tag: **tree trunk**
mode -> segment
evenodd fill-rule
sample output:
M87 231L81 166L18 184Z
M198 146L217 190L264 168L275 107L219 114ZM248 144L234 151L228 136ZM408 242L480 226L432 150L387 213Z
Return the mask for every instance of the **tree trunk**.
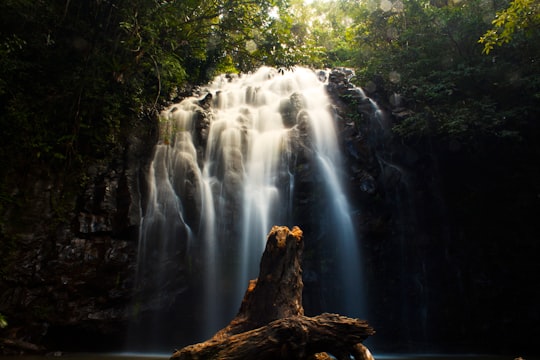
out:
M349 359L364 360L371 359L371 353L360 343L375 331L363 320L349 318L339 315L326 313L313 317L303 316L302 297L303 285L302 281L301 258L303 247L302 231L296 226L291 231L286 227L274 226L268 235L266 247L261 260L258 279L250 282L237 315L228 325L217 333L209 341L189 346L175 352L171 359L202 359L206 360L215 359L239 360L260 359L329 359L328 353L339 359Z

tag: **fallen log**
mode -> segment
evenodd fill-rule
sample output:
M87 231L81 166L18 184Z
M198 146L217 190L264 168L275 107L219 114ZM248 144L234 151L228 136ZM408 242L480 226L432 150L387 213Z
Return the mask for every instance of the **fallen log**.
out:
M208 360L291 359L329 359L329 354L340 360L345 359L368 360L372 359L368 349L360 343L375 333L366 321L328 313L312 317L305 317L302 305L302 284L301 256L303 248L303 233L297 226L290 230L286 227L274 226L268 236L265 250L261 259L259 277L250 282L237 315L228 325L205 342L184 347L173 354L171 359L189 360L200 359Z
M325 313L314 317L293 316L273 321L265 326L225 338L214 338L208 341L186 347L176 352L172 358L181 360L202 359L222 359L235 360L258 359L307 359L318 353L325 352L330 353L338 359L350 359L349 355L358 360L365 359L357 357L358 353L356 346L374 332L365 321L346 317L335 314Z

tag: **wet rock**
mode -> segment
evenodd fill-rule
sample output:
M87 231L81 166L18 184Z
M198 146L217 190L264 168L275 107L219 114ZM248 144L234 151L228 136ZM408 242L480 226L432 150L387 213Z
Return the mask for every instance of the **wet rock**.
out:
M286 128L290 128L294 126L297 122L297 117L300 111L306 107L306 101L302 94L297 93L293 93L289 98L281 101L279 108L280 113L282 117L283 124Z
M206 94L203 99L199 100L199 104L202 108L207 110L208 109L210 108L212 104L213 96L211 93Z
M211 124L213 119L213 115L211 111L207 111L211 105L207 105L209 106L204 110L197 111L195 120L195 137L194 135L195 146L198 148L205 148L207 142Z
M81 212L78 217L79 225L79 232L89 234L89 233L108 232L112 231L112 226L109 219L102 215L90 214Z

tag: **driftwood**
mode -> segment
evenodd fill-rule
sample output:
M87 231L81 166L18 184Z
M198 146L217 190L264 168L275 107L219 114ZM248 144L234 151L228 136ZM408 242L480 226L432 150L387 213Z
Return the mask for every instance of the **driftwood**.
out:
M237 315L227 326L205 342L185 347L175 352L171 359L237 360L262 359L329 359L329 353L339 360L353 358L357 360L365 360L372 359L368 349L360 343L375 332L364 320L354 319L339 315L326 313L313 317L305 317L302 305L302 273L300 261L303 247L302 231L296 226L291 231L286 227L274 226L268 235L266 248L261 260L258 279L250 282Z

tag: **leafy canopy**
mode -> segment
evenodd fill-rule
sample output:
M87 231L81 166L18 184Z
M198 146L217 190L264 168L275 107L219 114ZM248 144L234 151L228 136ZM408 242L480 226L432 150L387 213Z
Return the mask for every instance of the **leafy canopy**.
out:
M478 42L484 45L483 53L488 54L496 46L501 46L512 41L516 33L521 32L529 35L540 30L540 3L536 0L513 0L506 9L497 12L496 17L492 22L493 28L489 30L481 36Z
M293 66L301 55L290 33L290 19L286 15L286 2L282 0L138 0L131 1L95 0L79 2L16 1L9 0L0 2L0 122L6 143L0 151L1 158L17 167L40 163L58 168L83 166L86 162L107 156L122 140L125 130L151 118L163 102L179 93L187 85L205 82L217 72L248 71L263 64L274 66Z

